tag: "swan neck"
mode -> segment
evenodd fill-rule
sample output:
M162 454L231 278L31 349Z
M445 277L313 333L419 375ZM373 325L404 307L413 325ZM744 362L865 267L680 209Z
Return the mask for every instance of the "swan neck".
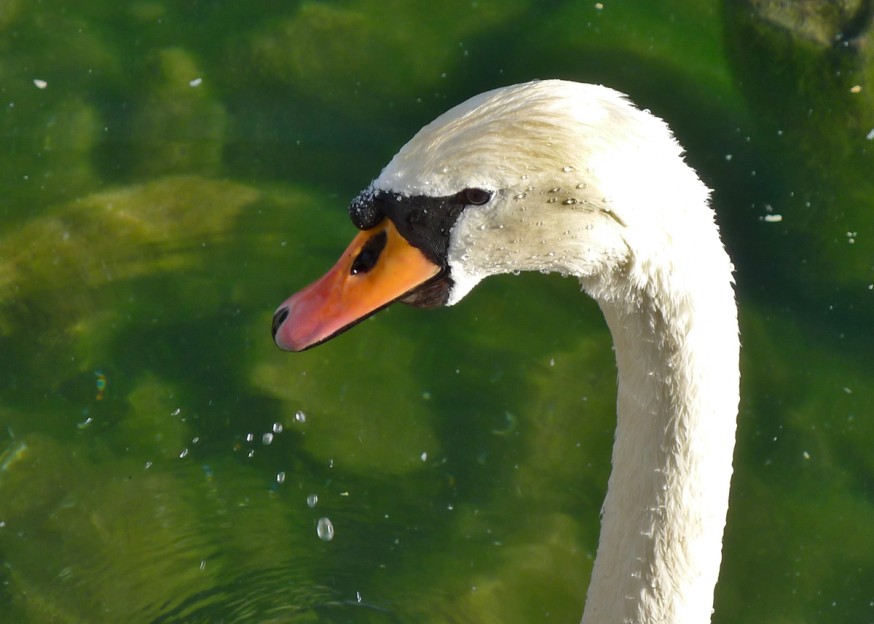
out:
M637 297L599 301L613 335L618 369L617 427L612 459L613 467L602 512L602 532L582 623L672 623L697 624L709 622L721 557L721 544L727 509L738 398L738 340L736 310L728 271L722 282L711 275L696 285L694 275L684 289L670 292L638 293ZM683 283L672 274L672 280L651 279L649 283Z

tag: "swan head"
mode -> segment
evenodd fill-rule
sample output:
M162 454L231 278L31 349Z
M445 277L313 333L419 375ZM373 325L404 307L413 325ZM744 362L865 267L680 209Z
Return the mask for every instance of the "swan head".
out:
M528 270L576 275L589 293L600 300L614 297L616 288L645 287L653 264L672 266L667 249L684 248L683 232L702 222L716 234L706 188L683 161L681 149L662 120L633 106L621 93L599 86L548 79L485 92L453 108L422 128L394 157L377 178L352 201L348 213L360 232L327 275L286 300L274 314L273 337L280 348L297 351L322 343L396 300L423 307L455 304L486 276Z

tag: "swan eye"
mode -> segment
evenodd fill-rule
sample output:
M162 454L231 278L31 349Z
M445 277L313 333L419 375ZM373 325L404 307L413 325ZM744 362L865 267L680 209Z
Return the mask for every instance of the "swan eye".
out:
M491 198L491 193L483 189L475 188L467 188L457 194L458 202L467 205L482 205L488 202Z
M352 263L350 271L352 275L369 272L376 264L382 251L385 247L387 242L387 233L383 230L369 239L364 245L359 253Z

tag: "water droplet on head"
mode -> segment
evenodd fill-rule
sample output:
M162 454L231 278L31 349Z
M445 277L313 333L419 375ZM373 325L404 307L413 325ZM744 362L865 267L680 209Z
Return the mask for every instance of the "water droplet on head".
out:
M324 541L331 541L334 536L334 528L330 520L326 517L321 517L317 522L317 536Z

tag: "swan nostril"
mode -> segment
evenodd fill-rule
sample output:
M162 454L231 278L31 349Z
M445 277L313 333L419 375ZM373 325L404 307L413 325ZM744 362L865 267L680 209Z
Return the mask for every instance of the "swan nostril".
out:
M274 340L279 329L279 328L289 315L289 310L287 306L283 306L275 313L272 322L272 336Z
M383 230L368 240L352 263L350 271L351 275L356 275L369 272L376 264L387 243L387 233Z

